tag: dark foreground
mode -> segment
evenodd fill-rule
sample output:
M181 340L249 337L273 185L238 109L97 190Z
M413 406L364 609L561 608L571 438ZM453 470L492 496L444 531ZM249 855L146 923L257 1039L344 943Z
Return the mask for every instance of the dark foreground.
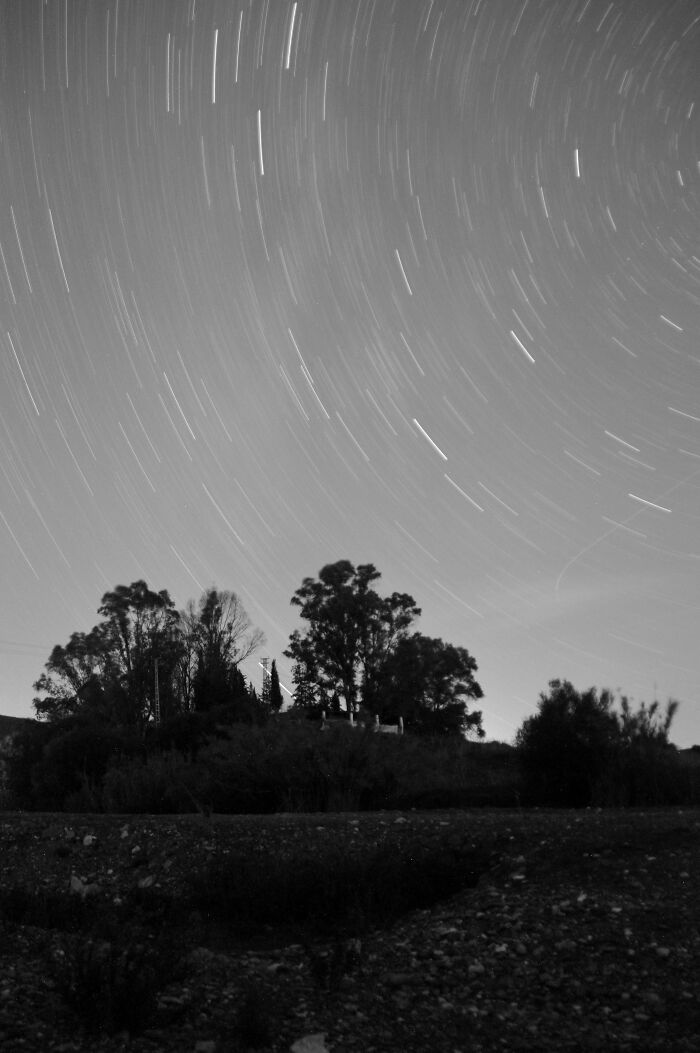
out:
M577 812L499 812L378 813L300 816L160 817L0 814L0 1043L0 1049L44 1053L131 1050L135 1053L230 1053L248 1048L284 1051L306 1036L325 1033L324 1043L307 1043L307 1050L468 1053L493 1050L568 1051L696 1051L700 1046L700 812L692 810ZM226 858L320 859L339 850L356 856L382 845L406 855L450 840L474 846L479 870L465 877L466 888L442 903L406 914L382 930L361 917L322 929L279 921L241 927L191 903L192 884ZM98 1004L105 992L92 989L86 930L63 916L61 902L89 909L127 902L135 888L145 902L168 901L169 973L162 976L147 1027L139 1034L106 1034L79 996ZM112 944L133 947L134 968L153 960L138 949L152 937L144 914L134 936L95 936L96 954L108 954ZM46 904L43 915L25 911L22 888ZM129 990L138 998L139 977Z

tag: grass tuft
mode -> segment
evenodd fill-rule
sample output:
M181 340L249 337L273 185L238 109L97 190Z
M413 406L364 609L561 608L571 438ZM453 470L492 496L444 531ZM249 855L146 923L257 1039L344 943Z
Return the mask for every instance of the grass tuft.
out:
M55 980L59 993L78 1018L86 1031L93 1035L127 1032L131 1035L140 1033L152 1022L157 1006L158 994L167 984L182 976L180 960L173 944L163 937L151 938L144 931L131 927L125 928L115 923L107 939L96 934L66 936L55 958Z

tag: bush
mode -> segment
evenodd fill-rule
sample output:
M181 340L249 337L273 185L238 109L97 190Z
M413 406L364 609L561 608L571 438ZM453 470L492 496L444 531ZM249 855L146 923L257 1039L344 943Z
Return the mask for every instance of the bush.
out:
M169 983L182 975L178 956L172 943L161 935L156 939L134 928L114 925L108 939L96 933L87 937L80 935L66 938L55 959L55 978L59 992L68 1006L75 1012L86 1031L91 1034L105 1033L110 1035L125 1031L135 1035L151 1024L156 1009L158 993Z
M211 795L211 778L205 764L198 765L184 758L178 751L154 753L151 757L129 759L107 771L102 788L102 807L104 811L129 814L147 813L152 814L177 814L209 810L208 802Z
M266 726L221 724L223 712L184 715L148 728L144 741L118 729L73 720L57 725L38 725L21 741L14 770L14 807L97 812L172 814L191 812L235 814L465 807L494 804L512 806L518 800L518 775L511 746L467 742L456 738L387 735L339 722L322 731L312 721L272 718Z
M396 846L379 846L374 852L358 854L344 846L329 846L322 855L310 856L297 850L228 855L192 879L189 904L215 922L231 926L242 937L271 926L299 928L309 933L358 935L368 926L385 926L412 909L427 907L467 887L473 887L492 861L488 851L468 844L413 847L403 854Z
M88 902L75 896L52 892L46 889L32 890L22 886L12 886L0 889L0 917L3 921L12 925L28 925L33 927L71 932L77 931L84 925L91 907Z
M8 763L8 805L14 809L96 811L101 809L101 786L106 770L123 757L132 755L141 747L132 732L109 724L85 717L70 717L52 724L35 723L17 736Z
M270 1018L270 1006L258 988L251 983L245 989L242 1001L236 1014L234 1029L235 1036L239 1041L244 1049L259 1049L269 1046L272 1042L272 1030Z
M659 716L657 702L647 708L644 704L634 713L624 695L620 701L620 712L614 711L612 693L605 689L599 695L594 687L580 694L568 681L552 680L549 695L541 694L537 713L526 720L517 733L516 744L523 780L524 800L529 804L563 807L663 805L685 803L687 783L675 750L669 746L667 735L678 703L669 701L664 719Z

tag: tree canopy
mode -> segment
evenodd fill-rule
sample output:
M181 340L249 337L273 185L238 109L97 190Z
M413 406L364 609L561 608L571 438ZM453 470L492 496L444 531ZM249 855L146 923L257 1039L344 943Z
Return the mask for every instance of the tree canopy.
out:
M249 717L252 696L238 665L265 640L261 631L253 627L236 593L208 588L196 604L190 600L183 611L177 611L167 591L153 592L142 579L127 586L121 585L103 595L98 612L103 618L89 633L73 632L67 645L54 647L42 674L35 683L34 707L38 717L54 722L78 714L122 726L141 727L156 717L156 682L158 686L159 715L164 718L187 712L208 710L218 706L232 706Z
M378 713L384 721L400 717L417 732L434 734L474 732L483 736L480 712L468 714L466 699L482 698L483 692L474 678L476 663L466 650L409 630L421 612L410 594L396 592L382 597L373 586L381 576L372 563L355 566L348 560L343 560L322 567L317 579L306 577L291 599L306 624L305 631L294 630L285 655L294 661L295 703L300 706L355 712L360 705L371 713Z

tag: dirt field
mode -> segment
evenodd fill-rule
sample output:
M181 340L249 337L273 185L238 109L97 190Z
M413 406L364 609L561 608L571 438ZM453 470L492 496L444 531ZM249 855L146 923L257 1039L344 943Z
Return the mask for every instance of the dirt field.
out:
M229 1053L257 1042L262 1049L287 1050L302 1037L323 1032L328 1051L413 1051L568 1050L691 1051L700 1048L700 812L694 811L518 812L492 811L212 817L161 817L0 814L0 890L6 897L0 931L0 1049L57 1051L118 1050ZM439 904L404 916L388 931L365 931L351 948L316 942L306 946L283 926L243 938L205 915L184 908L175 934L183 968L161 991L150 1026L140 1035L87 1035L62 994L61 971L76 935L63 933L50 916L29 926L13 911L7 890L27 889L47 899L57 893L67 902L108 904L127 898L134 887L183 902L193 876L235 851L277 860L306 853L318 857L342 844L348 852L370 851L384 843L404 853L450 839L473 844L490 860L475 885ZM242 1030L241 1006L252 998L252 1025Z

